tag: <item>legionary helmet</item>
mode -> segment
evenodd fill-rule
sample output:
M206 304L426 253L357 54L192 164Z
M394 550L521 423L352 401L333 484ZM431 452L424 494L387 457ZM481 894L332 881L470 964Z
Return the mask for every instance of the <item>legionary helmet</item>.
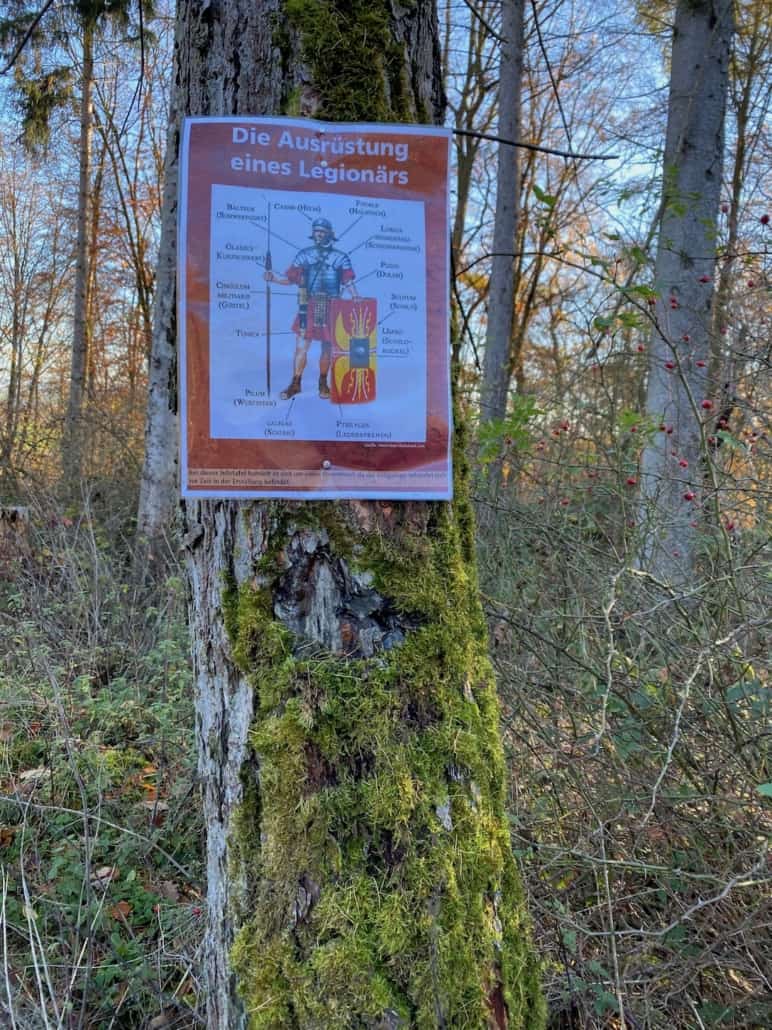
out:
M316 218L312 224L312 232L311 239L316 231L322 231L326 233L328 238L333 241L336 239L331 222L325 218Z

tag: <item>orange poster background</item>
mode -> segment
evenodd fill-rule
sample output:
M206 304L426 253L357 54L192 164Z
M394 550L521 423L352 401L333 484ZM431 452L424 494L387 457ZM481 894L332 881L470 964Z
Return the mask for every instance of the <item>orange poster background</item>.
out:
M321 123L235 118L226 121L189 119L188 151L183 166L185 177L180 216L184 222L186 253L178 256L185 263L184 330L185 451L182 464L182 493L189 496L295 496L309 493L339 496L368 494L374 497L450 497L450 443L448 313L448 148L446 135L402 133L398 127L325 125L324 129L338 137L409 144L409 161L396 166L409 172L409 185L310 182L296 174L282 176L232 170L231 157L244 157L245 150L265 161L287 162L289 154L276 145L283 127L295 134L321 135ZM209 346L211 188L213 184L303 192L371 198L415 200L424 202L426 253L427 426L425 444L396 444L337 441L269 440L212 438L210 434ZM232 128L238 124L271 133L273 145L256 147L232 144ZM385 159L352 154L344 157L347 169L373 169ZM306 165L320 164L323 157L305 152Z

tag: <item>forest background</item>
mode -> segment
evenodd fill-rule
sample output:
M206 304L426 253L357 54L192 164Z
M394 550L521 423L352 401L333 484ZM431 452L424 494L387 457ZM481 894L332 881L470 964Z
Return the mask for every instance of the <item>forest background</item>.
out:
M445 78L455 142L453 244L458 396L471 428L481 588L490 626L511 776L509 822L535 925L552 1027L763 1027L771 1020L768 839L772 773L769 766L768 560L771 177L768 114L772 80L769 3L738 3L730 74L722 188L716 235L718 266L701 438L699 507L684 469L683 504L693 508L695 555L672 589L639 566L641 453L668 428L647 408L658 227L660 223L672 21L670 7L557 2L525 5L520 139L542 149L521 150L512 332L502 377L509 391L506 413L491 420L481 404L497 184L497 91L502 28L499 4L441 3ZM202 827L197 816L192 684L179 542L172 531L152 557L153 574L137 576L136 527L163 189L173 11L63 5L5 76L0 127L0 498L3 508L0 708L3 1012L19 1026L202 1026Z

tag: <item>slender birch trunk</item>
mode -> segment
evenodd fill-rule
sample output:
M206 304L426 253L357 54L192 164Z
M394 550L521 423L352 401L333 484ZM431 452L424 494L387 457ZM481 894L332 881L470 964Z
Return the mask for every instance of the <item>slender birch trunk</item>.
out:
M178 459L179 435L177 401L176 302L176 273L178 156L181 121L179 87L173 92L166 152L160 241L153 304L151 340L148 374L148 395L145 428L145 448L138 507L137 528L137 565L140 572L148 555L154 552L166 534L171 532L178 491ZM175 44L175 68L179 59L180 39Z
M504 765L482 613L477 599L472 522L461 472L455 504L354 502L320 503L206 501L187 503L184 514L196 678L200 771L208 835L206 968L209 1027L264 1028L543 1027L544 1017L523 898L511 852L504 806ZM276 114L288 109L327 118L440 121L442 106L434 5L424 0L403 7L386 0L306 5L230 0L215 8L206 0L180 0L176 65L178 111L205 114Z
M705 434L715 418L716 400L708 395L708 363L710 359L717 225L722 177L723 139L733 21L731 0L678 0L672 48L668 120L663 168L663 211L660 224L655 274L659 297L655 311L656 323L649 350L647 413L663 430L655 433L643 451L641 466L641 565L663 581L682 586L691 581L695 568L699 513L703 497L702 459Z
M94 68L94 27L84 22L82 41L82 62L79 153L79 176L72 351L68 404L63 435L62 466L64 477L69 490L77 490L82 471L84 439L83 414L88 367L89 337L88 313L89 305L90 261L89 234L91 206L91 157L93 124L92 99Z
M487 327L480 409L480 419L484 422L503 418L506 413L509 384L510 354L513 338L517 230L520 186L518 148L499 141L493 252L488 296ZM519 140L521 129L521 92L524 28L524 0L503 0L501 30L503 40L501 54L498 103L499 111L498 134L501 140Z

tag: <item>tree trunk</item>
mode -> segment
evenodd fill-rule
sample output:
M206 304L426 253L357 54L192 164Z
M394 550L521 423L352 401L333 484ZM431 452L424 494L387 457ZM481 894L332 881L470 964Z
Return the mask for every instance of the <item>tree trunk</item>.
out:
M716 399L708 396L707 364L710 356L711 314L716 256L716 227L720 199L724 124L733 21L731 0L678 0L673 38L668 116L663 175L663 206L656 260L656 281L660 296L656 308L656 325L651 339L647 411L656 424L672 428L672 432L657 431L644 449L641 466L641 565L662 580L681 586L691 581L694 571L703 480L701 467L706 426L715 418Z
M461 473L453 503L189 501L185 515L197 697L197 729L207 831L207 1024L216 1028L542 1027L544 1015L521 889L511 854L504 804L504 767L484 623L476 592L472 520ZM231 0L214 9L207 0L188 0L180 4L177 54L178 110L209 114L301 112L327 118L440 121L442 108L434 6L425 0L403 7L388 0L333 1L324 6Z
M160 240L153 308L151 342L148 375L148 396L145 429L145 446L137 516L137 556L138 572L144 565L145 558L156 549L164 534L170 530L177 497L178 436L176 325L176 272L178 159L181 119L179 104L182 85L178 82L173 93L166 155ZM180 41L178 36L175 46L175 65L179 60Z
M73 327L69 397L63 436L62 465L65 482L69 490L77 490L82 471L83 445L83 412L88 364L89 338L88 314L89 282L89 243L91 172L93 61L94 29L87 23L83 25L79 157L79 191L78 196Z
M489 285L487 325L480 417L483 423L505 417L509 388L510 351L513 337L517 227L520 189L519 174L519 150L501 140L519 140L521 128L520 108L524 29L524 0L503 0L501 30L503 39L499 81L498 164L492 265Z

